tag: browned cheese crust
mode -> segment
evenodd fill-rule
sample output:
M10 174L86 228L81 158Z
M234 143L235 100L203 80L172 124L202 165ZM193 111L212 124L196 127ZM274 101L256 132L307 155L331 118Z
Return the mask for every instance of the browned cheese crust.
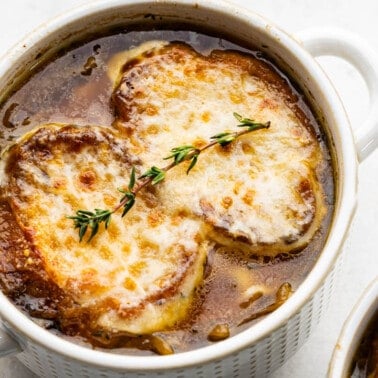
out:
M220 243L243 248L246 252L273 256L279 253L299 250L308 244L319 227L325 212L324 196L316 174L321 157L321 151L309 121L298 105L298 100L285 80L266 63L249 55L231 51L214 51L208 56L201 55L185 44L174 43L148 50L124 63L113 98L119 119L116 125L126 137L131 151L141 158L145 167L157 164L173 147L188 144L200 147L207 143L214 134L235 129L237 123L233 117L233 111L260 122L271 122L270 130L263 130L244 136L225 148L218 146L200 156L199 162L190 175L186 175L187 165L175 168L161 191L161 195L171 199L174 207L180 204L209 224L211 237Z

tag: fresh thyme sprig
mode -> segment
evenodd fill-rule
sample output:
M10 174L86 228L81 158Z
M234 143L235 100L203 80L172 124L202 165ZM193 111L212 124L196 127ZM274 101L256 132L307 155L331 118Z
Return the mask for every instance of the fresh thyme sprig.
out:
M262 123L256 122L248 118L244 118L239 114L234 111L233 115L239 123L237 127L244 129L240 131L224 132L215 135L210 138L210 142L201 148L197 148L191 145L185 145L177 147L171 149L171 154L163 159L165 160L174 159L171 163L164 167L160 168L153 166L136 179L135 167L132 168L127 189L119 188L118 190L123 194L117 206L110 210L95 209L94 211L78 210L74 216L67 216L74 221L74 227L79 229L79 240L82 241L89 227L91 231L88 241L89 243L97 233L102 222L107 230L111 219L111 215L123 207L121 218L125 216L135 204L136 196L139 191L149 184L156 185L165 179L167 171L185 161L190 162L186 173L188 174L197 163L199 155L204 151L215 145L226 146L241 136L257 130L270 127L270 122Z

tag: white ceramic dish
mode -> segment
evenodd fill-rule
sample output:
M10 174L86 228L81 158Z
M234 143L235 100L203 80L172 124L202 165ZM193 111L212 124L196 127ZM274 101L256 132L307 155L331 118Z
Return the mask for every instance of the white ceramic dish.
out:
M356 304L345 322L334 350L331 362L329 368L329 378L346 378L350 372L352 360L356 352L365 331L371 321L378 310L378 277L365 290L357 304Z
M0 353L18 353L18 358L40 377L88 376L93 377L126 376L175 376L188 377L203 376L230 377L263 376L274 370L290 357L309 336L324 312L331 294L334 280L337 273L343 244L352 219L356 204L357 170L357 152L362 160L377 146L377 113L378 59L373 51L360 40L348 35L323 30L321 34L312 32L304 36L306 47L316 55L329 54L344 57L359 69L369 86L371 98L371 111L363 127L356 133L357 139L355 145L348 120L338 97L328 79L311 55L297 42L267 21L254 14L219 1L119 1L114 0L90 4L54 20L36 31L4 57L0 64L0 86L3 94L13 85L12 80L24 71L28 71L35 63L35 57L42 51L44 59L52 54L64 43L78 39L105 26L138 21L146 23L145 14L157 14L165 19L185 21L217 29L262 48L269 46L268 53L277 59L296 80L323 116L335 148L336 162L338 172L337 199L334 222L326 245L316 265L299 289L288 302L272 314L249 329L223 342L193 351L170 356L130 357L90 350L68 342L40 328L12 305L4 296L0 295L0 312L5 328L0 337Z

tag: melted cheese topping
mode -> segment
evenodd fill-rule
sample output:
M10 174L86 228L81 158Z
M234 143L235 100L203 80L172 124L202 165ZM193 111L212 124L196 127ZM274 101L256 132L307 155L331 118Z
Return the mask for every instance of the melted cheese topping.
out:
M128 148L142 159L144 168L164 162L161 158L168 155L171 147L190 144L200 147L207 143L213 135L225 131L236 130L237 121L233 118L233 111L260 122L272 122L269 130L260 130L244 136L225 148L219 146L202 153L195 168L187 175L187 165L183 164L170 171L161 191L161 197L172 198L171 207L183 206L211 226L210 234L212 238L224 244L239 243L250 252L270 255L302 248L309 242L318 228L325 212L325 207L322 190L317 181L315 171L321 157L321 151L314 135L305 126L305 116L298 113L292 94L284 90L283 80L267 65L250 56L234 52L214 51L206 58L187 46L182 44L172 44L151 49L124 66L124 73L114 96L117 111L120 118L118 126L128 137Z
M47 274L67 293L71 295L81 306L91 308L98 313L98 326L136 333L148 333L164 329L185 317L191 302L194 288L201 282L207 243L203 240L201 225L196 221L179 213L168 213L151 192L142 194L127 217L121 218L119 214L114 214L107 232L101 230L90 243L79 243L77 233L67 215L72 215L79 209L110 208L116 205L120 197L117 188L123 187L128 181L131 164L138 166L138 159L130 157L123 141L118 139L108 130L90 127L77 128L70 126L49 125L26 136L2 157L7 163L8 182L5 190L20 225L43 260Z
M168 328L187 317L190 312L196 287L202 283L207 253L214 243L235 247L246 253L271 256L300 249L307 245L319 228L325 212L323 193L315 174L322 156L316 138L306 126L306 118L295 105L296 100L286 84L268 65L250 56L234 52L215 51L206 57L197 53L185 44L150 43L116 56L109 64L109 74L116 86L113 96L117 117L114 130L96 127L77 127L54 124L46 125L26 135L3 154L0 169L3 196L7 198L22 230L41 259L49 277L81 306L96 315L94 328L147 334ZM77 232L67 215L72 215L79 209L108 209L117 205L120 196L116 189L127 185L132 165L141 174L154 165L161 167L167 164L162 158L169 155L171 148L189 144L199 147L204 146L217 133L237 130L233 111L260 122L271 121L271 127L242 136L226 147L216 146L203 152L191 173L186 175L187 163L180 164L169 171L165 180L156 186L150 186L138 193L136 203L126 217L114 214L107 232L101 229L92 241L79 243ZM244 289L243 299L267 293L267 287L250 285Z

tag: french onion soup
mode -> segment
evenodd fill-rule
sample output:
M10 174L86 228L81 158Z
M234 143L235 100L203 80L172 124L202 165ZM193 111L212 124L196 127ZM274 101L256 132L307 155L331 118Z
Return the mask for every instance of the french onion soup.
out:
M326 137L305 99L288 78L261 52L243 47L224 39L195 31L156 30L152 31L116 32L67 48L32 75L1 106L0 267L0 284L3 292L38 323L63 337L79 343L120 353L169 353L185 351L212 343L239 332L276 309L290 297L312 268L324 244L332 215L334 199L334 174Z

